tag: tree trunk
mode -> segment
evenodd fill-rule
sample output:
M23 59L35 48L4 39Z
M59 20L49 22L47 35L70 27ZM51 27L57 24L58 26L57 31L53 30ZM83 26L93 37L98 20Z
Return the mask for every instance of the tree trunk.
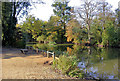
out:
M90 26L88 22L88 36L89 44L91 44L91 40L90 33Z

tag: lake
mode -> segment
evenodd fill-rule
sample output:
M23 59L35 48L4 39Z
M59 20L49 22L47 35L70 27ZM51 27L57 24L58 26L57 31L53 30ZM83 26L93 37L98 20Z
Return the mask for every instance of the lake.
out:
M32 44L33 48L36 48L37 47L42 50L50 51L54 51L57 57L58 56L61 54L65 54L66 53L70 55L74 55L77 56L78 61L79 59L78 67L86 72L86 74L90 75L97 78L98 77L104 79L116 79L120 78L117 76L119 75L118 71L120 71L119 64L118 65L119 59L118 60L120 53L120 48L101 48L97 47L83 46L71 44L61 44L55 45L39 44Z

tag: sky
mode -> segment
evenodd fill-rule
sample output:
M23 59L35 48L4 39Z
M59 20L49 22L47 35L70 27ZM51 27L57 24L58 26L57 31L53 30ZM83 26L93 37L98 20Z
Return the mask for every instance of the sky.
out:
M30 11L29 10L29 15L31 15L35 16L35 17L40 19L41 20L48 21L50 17L50 16L54 15L53 11L53 7L51 7L51 6L53 2L53 0L43 0L43 2L47 3L45 4L38 4L34 5L37 7L35 8L32 6L33 9ZM117 7L118 9L118 3L120 0L106 0L108 3L112 5L112 10L114 11ZM79 6L81 2L81 0L70 0L69 5L70 6L74 7L75 6ZM25 16L23 19L18 21L18 23L23 22L21 21L25 21Z

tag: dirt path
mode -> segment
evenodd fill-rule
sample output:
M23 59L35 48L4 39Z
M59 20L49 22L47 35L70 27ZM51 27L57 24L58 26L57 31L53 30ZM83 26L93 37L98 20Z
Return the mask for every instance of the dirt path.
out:
M52 70L52 66L47 64L43 64L45 63L43 62L50 61L54 58L48 58L43 56L39 54L33 54L25 55L20 52L20 49L12 49L14 48L10 49L4 48L2 50L2 79L69 79L69 77L62 75L59 74L54 72L54 70Z

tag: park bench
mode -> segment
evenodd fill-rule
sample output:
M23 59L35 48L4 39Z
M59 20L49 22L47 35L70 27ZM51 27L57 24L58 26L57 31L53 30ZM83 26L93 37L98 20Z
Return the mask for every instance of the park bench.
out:
M20 49L20 51L24 54L26 54L28 51L28 49Z

